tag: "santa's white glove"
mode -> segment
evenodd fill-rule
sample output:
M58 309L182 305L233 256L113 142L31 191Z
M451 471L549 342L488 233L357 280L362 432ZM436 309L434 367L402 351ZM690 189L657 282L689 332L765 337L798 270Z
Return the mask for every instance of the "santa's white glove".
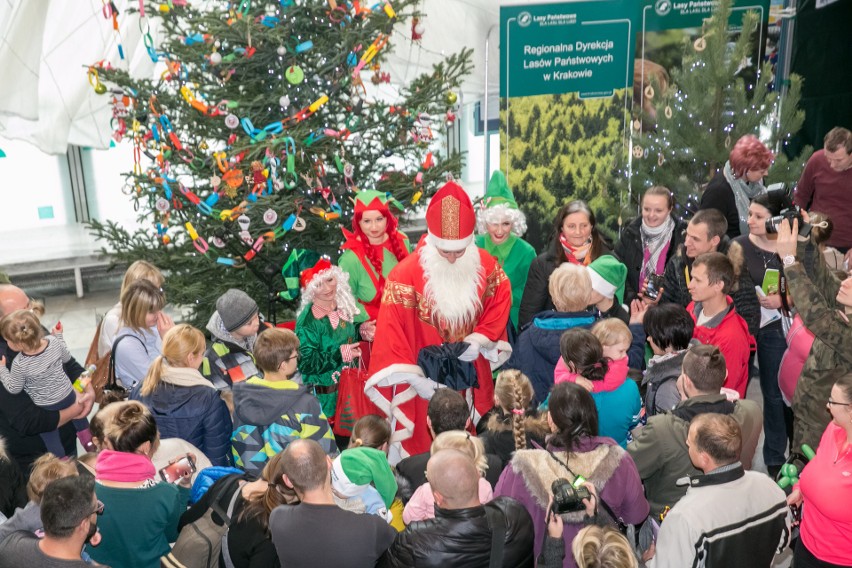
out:
M458 357L459 360L467 362L471 362L478 358L480 351L481 347L478 342L472 341L468 341L469 347L460 355Z

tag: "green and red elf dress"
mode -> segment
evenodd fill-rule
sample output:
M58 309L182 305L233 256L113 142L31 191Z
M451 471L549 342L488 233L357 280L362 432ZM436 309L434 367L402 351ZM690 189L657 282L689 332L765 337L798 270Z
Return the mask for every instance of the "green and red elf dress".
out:
M369 320L375 320L378 314L386 279L391 270L404 258L409 254L410 246L407 236L397 230L398 222L390 210L390 204L402 211L402 204L386 194L376 191L360 191L356 197L352 228L351 232L343 228L343 234L346 240L342 246L343 252L337 264L349 275L349 284L356 301ZM386 238L383 243L374 245L369 242L368 238L361 229L360 222L365 211L379 211L387 221Z
M475 236L475 244L496 258L511 283L512 303L510 318L513 325L517 330L520 306L530 267L537 254L534 247L520 237L526 232L526 223L524 214L520 210L502 172L498 170L494 172L490 180L485 194L480 202L480 208L477 215L477 230L479 234ZM506 221L511 222L511 233L499 244L495 243L487 228L489 224L498 225Z
M359 365L354 349L363 338L359 330L366 317L358 308L348 284L348 275L325 259L321 259L314 267L302 272L302 304L297 319L295 331L300 341L300 356L299 367L304 385L316 395L329 422L333 423L336 410L339 375L345 367L355 367ZM336 307L329 308L316 304L313 300L320 283L329 278L334 278L337 284Z

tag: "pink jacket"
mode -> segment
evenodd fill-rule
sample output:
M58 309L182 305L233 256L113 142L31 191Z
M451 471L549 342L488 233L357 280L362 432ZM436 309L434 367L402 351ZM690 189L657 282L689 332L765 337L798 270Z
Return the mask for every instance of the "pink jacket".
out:
M403 512L403 522L407 525L415 521L420 521L430 519L435 517L435 503L430 484L427 481L416 490L406 505ZM491 485L483 478L479 478L479 499L481 504L485 504L493 499L493 493Z
M620 387L626 380L628 371L628 356L618 360L610 361L608 370L602 381L593 381L593 393L613 391ZM561 356L555 368L554 375L554 383L558 384L562 382L575 382L578 375L570 371Z

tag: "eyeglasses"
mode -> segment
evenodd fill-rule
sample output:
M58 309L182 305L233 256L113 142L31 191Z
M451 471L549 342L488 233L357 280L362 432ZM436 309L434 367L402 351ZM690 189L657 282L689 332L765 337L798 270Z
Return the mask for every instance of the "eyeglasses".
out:
M287 359L288 361L290 360L297 359L297 360L301 358L301 355L299 351L296 351L292 356Z
M834 401L830 399L828 399L827 404L831 406L852 406L852 403L845 403Z
M104 513L104 509L105 507L104 503L99 500L97 500L97 504L95 510L90 513L91 514L96 514L100 516Z

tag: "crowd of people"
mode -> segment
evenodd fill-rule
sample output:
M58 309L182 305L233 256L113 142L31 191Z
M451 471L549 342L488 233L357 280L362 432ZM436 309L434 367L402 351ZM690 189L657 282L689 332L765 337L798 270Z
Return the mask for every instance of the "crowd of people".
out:
M638 216L610 246L588 204L574 200L557 210L551 240L540 254L523 239L526 221L502 173L496 172L476 207L461 186L449 181L432 197L426 212L427 232L415 247L398 228L396 200L376 191L359 191L339 262L322 259L300 275L301 299L293 330L266 324L255 300L241 290L227 290L212 307L206 333L164 314L167 271L140 260L126 271L118 301L101 322L91 352L110 360L116 384L103 393L66 349L60 328L42 328L39 309L17 286L0 284L0 568L25 565L83 567L274 566L477 566L602 567L767 566L793 542L795 568L852 566L852 325L852 279L847 272L852 251L852 131L835 127L808 163L794 195L762 185L775 156L755 137L746 135L733 146L729 161L704 190L698 211L687 220L675 216L672 193L659 185L644 191ZM752 375L759 376L763 407L746 397ZM754 470L761 433L766 472Z

